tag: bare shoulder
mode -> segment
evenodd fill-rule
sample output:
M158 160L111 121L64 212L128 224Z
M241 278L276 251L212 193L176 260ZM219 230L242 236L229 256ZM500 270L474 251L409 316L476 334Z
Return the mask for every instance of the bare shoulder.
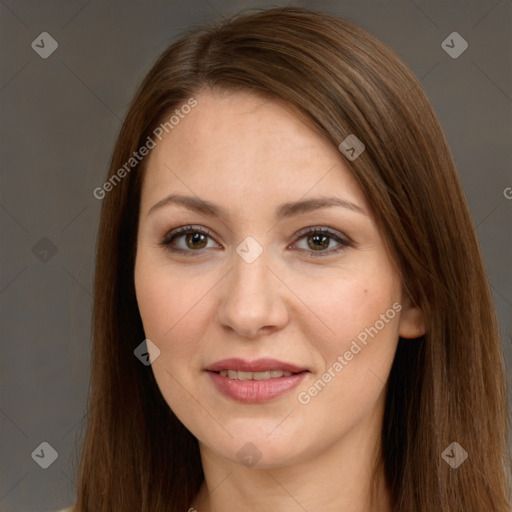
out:
M62 509L56 512L74 512L74 511L73 507L68 507L70 508Z

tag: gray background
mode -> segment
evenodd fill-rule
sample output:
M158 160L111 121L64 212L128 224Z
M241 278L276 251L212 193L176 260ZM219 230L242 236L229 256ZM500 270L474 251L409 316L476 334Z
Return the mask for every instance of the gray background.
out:
M2 246L0 285L2 347L0 365L0 511L51 511L73 504L76 462L83 434L89 371L91 295L96 230L101 202L93 197L92 190L104 182L110 153L134 89L159 53L187 27L217 19L241 8L284 5L290 2L196 0L185 2L14 1L0 2L1 44L0 108L1 114L1 174L0 219ZM324 9L354 20L392 46L420 78L436 109L457 162L481 244L500 321L508 368L512 360L511 334L512 330L512 202L504 193L512 184L511 161L512 122L511 49L512 4L510 0L466 2L404 1L305 1L292 4ZM470 44L462 55L454 60L441 47L441 42L455 30ZM30 455L45 440L58 452L58 459L47 469L40 468ZM30 45L43 32L48 32L58 43L58 48L47 60L40 57Z

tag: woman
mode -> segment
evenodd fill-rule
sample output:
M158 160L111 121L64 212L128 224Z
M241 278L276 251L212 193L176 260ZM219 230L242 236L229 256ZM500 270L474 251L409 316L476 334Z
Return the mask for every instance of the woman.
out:
M497 324L479 248L455 166L438 121L416 77L387 46L354 24L318 11L286 7L237 16L216 25L194 30L169 47L147 75L133 101L116 144L107 181L93 193L104 201L98 239L94 313L94 343L88 425L82 455L75 511L142 511L307 510L407 512L509 511L506 391Z

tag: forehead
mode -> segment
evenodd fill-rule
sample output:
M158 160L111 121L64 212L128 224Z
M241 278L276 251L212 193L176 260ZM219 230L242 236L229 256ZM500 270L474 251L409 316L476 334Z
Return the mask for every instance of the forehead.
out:
M364 206L365 199L339 151L317 132L291 107L246 91L222 92L207 90L195 96L198 104L187 114L183 114L176 125L158 141L148 158L142 196L144 203L170 192L193 194L227 203L253 199L263 202L280 202L284 200L296 200L308 193L331 194L336 192Z

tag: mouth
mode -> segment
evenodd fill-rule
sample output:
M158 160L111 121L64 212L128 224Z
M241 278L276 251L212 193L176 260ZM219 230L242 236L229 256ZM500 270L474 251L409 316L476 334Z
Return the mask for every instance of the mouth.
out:
M228 369L213 373L218 373L221 377L226 377L237 380L258 380L256 381L266 380L284 377L288 377L294 374L293 372L278 370L269 370L265 371L255 372L236 370L226 370ZM296 373L302 373L301 371Z
M268 401L283 395L298 385L309 371L296 365L272 359L259 359L251 362L236 358L219 361L206 368L215 387L226 397L239 402L250 403L256 403Z

